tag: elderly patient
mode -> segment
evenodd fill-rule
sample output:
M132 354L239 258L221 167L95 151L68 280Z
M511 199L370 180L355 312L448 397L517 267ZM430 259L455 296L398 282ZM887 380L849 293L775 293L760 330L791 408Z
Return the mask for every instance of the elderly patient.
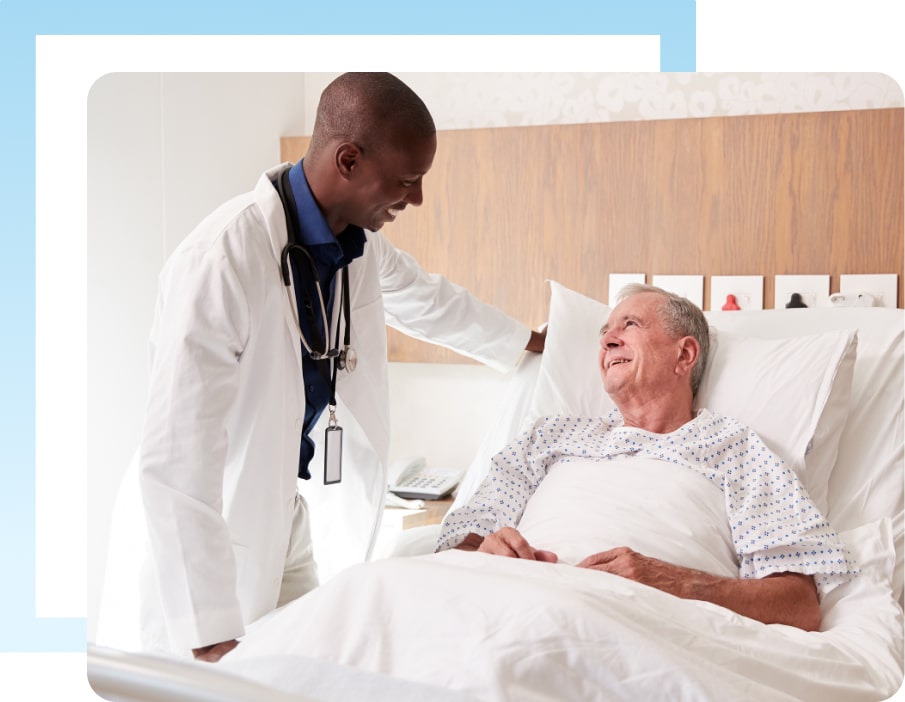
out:
M682 598L707 601L765 623L783 623L814 631L820 626L819 597L854 574L841 541L810 499L794 472L745 425L705 409L694 409L694 400L707 360L710 330L701 310L688 300L651 286L631 285L621 291L618 303L600 332L599 366L604 388L617 407L605 419L546 417L493 458L489 474L468 502L445 517L437 550L456 548L531 560L567 562L543 541L556 519L528 519L536 501L549 501L559 474L583 469L577 489L619 490L625 474L639 481L618 496L620 508L608 536L633 541L627 523L638 533L662 523L657 538L639 539L648 552L637 552L632 543L591 541L593 547L572 560L575 566L617 574ZM725 554L713 554L715 561L669 562L650 553L663 541L696 541L695 533L707 533L708 547L714 530L722 533ZM643 503L646 494L658 489L676 503L682 519L702 521L691 529L660 514L657 501ZM559 520L595 526L595 520L606 522L607 513L580 514L568 505L560 508ZM632 516L630 501L639 498L643 514ZM522 526L531 520L530 534Z

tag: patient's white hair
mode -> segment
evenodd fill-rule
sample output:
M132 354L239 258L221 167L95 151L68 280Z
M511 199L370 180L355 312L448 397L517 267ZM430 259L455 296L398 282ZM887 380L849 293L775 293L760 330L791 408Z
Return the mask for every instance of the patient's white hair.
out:
M708 361L710 348L710 327L701 309L686 298L658 287L639 283L631 283L621 288L617 296L617 303L640 293L653 293L661 296L662 302L658 309L659 318L668 334L675 339L690 335L699 342L700 353L692 371L691 384L693 395L697 394Z

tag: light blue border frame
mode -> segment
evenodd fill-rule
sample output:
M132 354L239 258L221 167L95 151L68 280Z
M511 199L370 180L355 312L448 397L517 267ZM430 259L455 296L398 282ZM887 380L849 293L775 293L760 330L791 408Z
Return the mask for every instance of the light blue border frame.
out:
M556 3L529 1L460 0L448 3L351 0L341 2L342 18L339 22L332 3L274 0L262 4L233 0L216 3L162 0L152 3L0 0L0 186L2 253L0 257L0 295L4 333L0 361L0 387L2 391L0 469L0 547L4 576L0 581L0 652L77 652L85 649L86 619L43 619L35 617L35 529L35 479L35 36L56 34L145 35L202 34L206 35L349 34L659 35L661 71L695 71L696 4L689 0L624 1L562 0Z

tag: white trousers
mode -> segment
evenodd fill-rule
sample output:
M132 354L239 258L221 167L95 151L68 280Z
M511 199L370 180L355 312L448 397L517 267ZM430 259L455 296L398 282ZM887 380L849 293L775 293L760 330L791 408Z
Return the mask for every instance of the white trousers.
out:
M310 514L306 500L297 492L292 518L290 538L277 606L280 607L314 589L319 583L317 565L314 558L310 524Z

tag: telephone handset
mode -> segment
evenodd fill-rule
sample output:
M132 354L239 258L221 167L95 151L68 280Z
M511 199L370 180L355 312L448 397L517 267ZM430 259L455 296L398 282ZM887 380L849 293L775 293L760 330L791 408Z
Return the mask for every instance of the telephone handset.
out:
M427 466L424 457L412 457L398 460L392 463L389 468L389 491L403 498L436 500L447 496L458 484L460 472L453 469L433 467Z

